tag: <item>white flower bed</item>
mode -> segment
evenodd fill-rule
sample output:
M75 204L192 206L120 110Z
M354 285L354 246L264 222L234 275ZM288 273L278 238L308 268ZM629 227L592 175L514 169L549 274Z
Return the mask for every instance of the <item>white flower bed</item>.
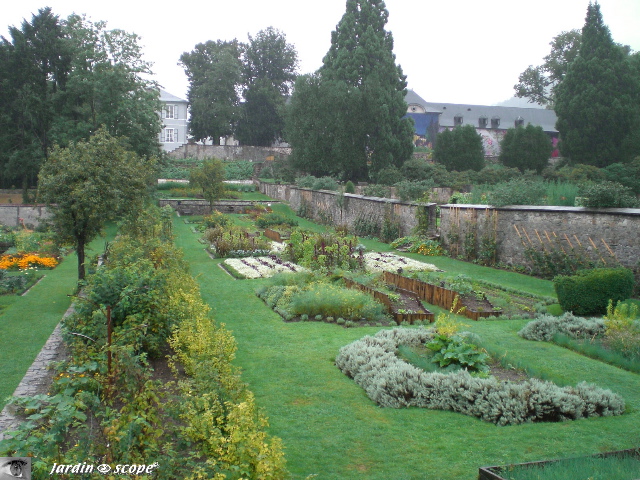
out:
M277 257L248 257L239 259L226 259L223 263L230 266L241 275L248 279L263 278L270 277L279 272L295 272L304 271L305 269L296 264L278 259Z
M366 270L371 272L380 271L387 271L397 273L399 269L406 271L441 271L435 265L422 262L390 253L384 253L370 252L364 254L364 261Z
M280 253L284 251L286 245L283 243L273 241L272 243L271 241L271 252L272 254L276 254Z

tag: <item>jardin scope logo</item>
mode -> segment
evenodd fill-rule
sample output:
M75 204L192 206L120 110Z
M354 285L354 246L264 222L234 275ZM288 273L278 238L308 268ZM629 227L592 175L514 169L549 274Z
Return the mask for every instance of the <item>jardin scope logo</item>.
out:
M49 473L51 475L74 474L83 474L97 472L105 475L109 473L113 473L119 475L135 475L150 474L159 466L158 462L149 465L141 464L118 464L113 467L108 464L93 465L84 462L76 464L54 464ZM5 478L0 476L0 480Z
M21 479L31 479L31 457L0 457L0 480L6 480L18 478Z

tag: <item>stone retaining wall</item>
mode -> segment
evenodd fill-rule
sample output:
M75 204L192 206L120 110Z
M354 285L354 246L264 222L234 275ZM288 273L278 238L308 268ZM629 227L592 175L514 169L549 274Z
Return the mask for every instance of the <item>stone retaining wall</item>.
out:
M426 208L429 216L429 224L435 233L436 203L425 206L410 202L403 202L399 200L350 194L342 194L332 191L304 189L289 185L276 185L263 182L259 182L260 192L265 194L272 198L288 202L295 212L307 208L306 215L325 224L352 226L357 219L365 219L370 222L374 222L381 226L386 219L399 223L401 236L408 235L414 230L418 223L417 214L419 208Z
M497 245L497 261L515 265L526 265L527 261L524 255L525 245L532 245L537 249L550 248L550 240L555 243L554 239L560 239L560 245L570 248L582 244L589 255L596 259L600 256L610 258L609 248L623 266L630 268L637 267L640 256L640 209L594 209L578 207L512 206L496 208L483 205L441 205L440 233L443 245L451 251L461 250L464 240L475 232L476 242L495 233Z
M49 214L45 205L30 205L8 204L0 205L0 224L12 227L18 226L22 224L35 227L39 225L40 222L49 217Z
M291 148L287 147L271 147L237 146L203 145L195 144L186 144L169 153L168 156L175 159L186 158L196 158L200 160L208 158L216 158L229 161L242 160L246 160L254 162L264 162L270 157L277 159L287 158L291 152Z
M159 206L162 207L169 205L181 215L189 216L190 215L208 215L211 210L209 202L203 199L159 199ZM256 203L269 204L273 202L242 201L220 201L214 203L213 209L225 213L241 213L246 207Z
M59 362L65 359L67 355L67 351L62 338L60 324L58 324L38 355L28 370L20 383L14 392L12 397L29 397L41 394L46 394L53 380L54 371L49 369L49 365L54 362ZM0 413L0 440L4 439L4 432L8 432L16 429L23 420L15 415L15 408L11 405L6 405ZM66 311L64 318L73 312L73 305Z

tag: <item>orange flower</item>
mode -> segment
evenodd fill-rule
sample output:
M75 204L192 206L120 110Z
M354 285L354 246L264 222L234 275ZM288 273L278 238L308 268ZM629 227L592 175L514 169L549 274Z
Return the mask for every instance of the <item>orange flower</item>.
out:
M11 270L16 269L25 270L29 268L53 268L58 265L58 260L53 257L41 257L36 254L24 254L22 255L3 255L0 259L0 269L7 270Z

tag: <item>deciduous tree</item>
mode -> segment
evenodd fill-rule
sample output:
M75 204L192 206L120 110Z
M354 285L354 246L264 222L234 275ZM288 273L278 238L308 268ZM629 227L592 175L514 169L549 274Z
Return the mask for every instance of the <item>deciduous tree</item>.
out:
M106 222L124 214L138 211L147 197L150 178L149 160L145 160L133 152L125 148L120 140L112 136L104 129L99 129L90 139L72 143L66 148L55 146L41 170L39 176L39 198L50 206L53 226L61 241L72 243L76 249L78 260L78 279L83 280L85 276L85 246L99 234Z
M204 198L213 206L213 203L221 198L224 193L224 167L221 161L217 159L208 159L203 162L202 166L196 169L192 170L189 179L191 184L202 189Z
M242 45L236 40L228 42L219 40L197 44L194 50L181 54L180 62L184 68L189 81L188 100L190 104L190 120L189 127L191 135L198 141L210 140L215 144L219 144L219 138L233 134L238 115L239 93L242 83L242 67L241 59Z
M582 36L580 30L572 30L567 32L563 32L552 39L550 54L544 57L544 63L539 66L529 66L519 77L519 83L514 86L517 97L528 98L529 102L547 106L549 108L553 108L555 102L556 88L562 81L567 72L569 66L578 55Z
M0 117L0 180L5 187L22 184L25 188L35 185L39 169L54 144L63 146L88 138L103 124L113 136L128 137L130 148L141 155L150 156L160 153L157 137L161 125L157 113L160 107L156 83L145 79L151 72L149 64L143 60L138 36L119 30L107 30L104 22L93 23L75 14L62 21L48 8L39 10L30 22L24 21L20 28L10 27L10 39L2 38L0 45L0 101L3 107Z
M94 23L83 16L73 14L66 20L64 30L72 49L72 67L63 96L61 115L56 123L54 133L58 144L66 145L71 141L86 139L103 125L111 135L128 139L130 149L142 156L153 156L159 154L158 134L161 128L161 122L158 115L160 108L158 83L147 79L152 75L151 64L143 59L139 36L134 33L129 33L119 29L107 29L107 23L102 21Z
M242 144L264 146L269 146L275 141L282 138L284 130L285 101L291 90L296 77L297 63L297 53L294 46L286 42L286 36L272 27L261 31L254 37L249 36L249 41L244 54L244 100L235 135Z

